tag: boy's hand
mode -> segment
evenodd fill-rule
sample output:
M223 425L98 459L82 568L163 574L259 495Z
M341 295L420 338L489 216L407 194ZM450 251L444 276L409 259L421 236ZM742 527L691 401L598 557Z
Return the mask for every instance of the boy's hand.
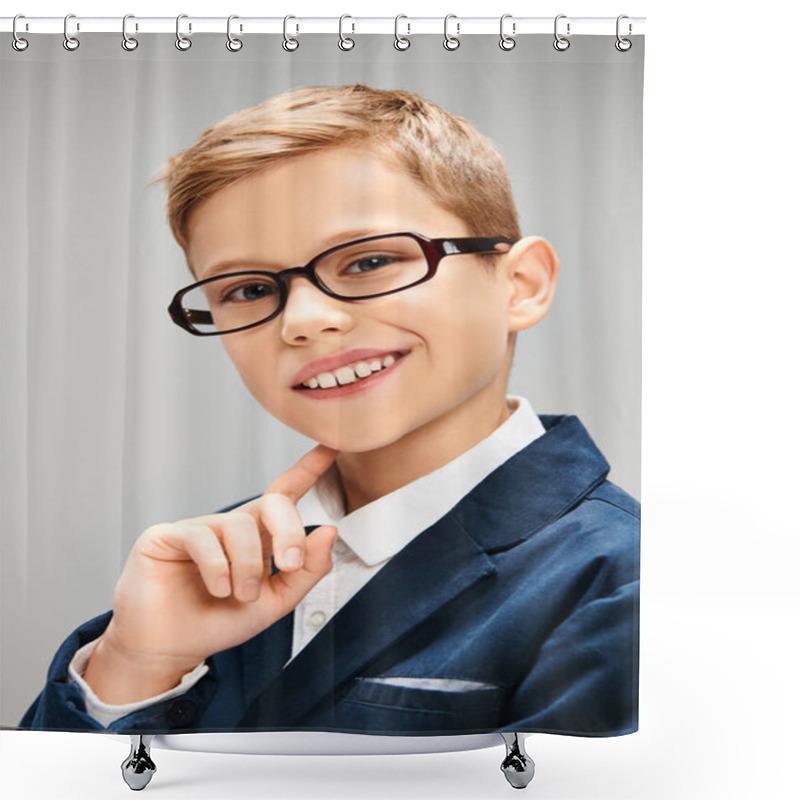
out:
M120 704L146 699L176 686L182 676L212 654L237 645L255 636L292 610L309 591L332 568L331 551L337 534L333 526L322 526L307 536L295 505L334 461L337 451L319 444L269 486L262 496L228 512L151 526L140 536L131 551L115 590L112 619L92 654L84 678L102 702ZM281 571L271 576L270 557Z

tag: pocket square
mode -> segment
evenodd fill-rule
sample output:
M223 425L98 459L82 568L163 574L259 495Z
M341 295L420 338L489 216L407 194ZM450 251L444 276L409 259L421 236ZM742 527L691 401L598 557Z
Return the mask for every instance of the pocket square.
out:
M490 683L451 678L419 677L391 676L383 676L381 677L363 677L358 679L361 681L382 684L404 688L446 692L469 692L485 690L498 690L498 686Z

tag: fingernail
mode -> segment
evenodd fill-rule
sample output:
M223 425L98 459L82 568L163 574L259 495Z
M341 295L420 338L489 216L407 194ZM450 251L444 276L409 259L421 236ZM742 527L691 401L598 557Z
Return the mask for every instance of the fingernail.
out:
M289 569L297 569L302 565L303 557L301 548L295 546L289 548L284 552L283 561L285 567Z
M260 581L256 579L248 579L245 583L243 589L244 601L255 601L259 596L259 591Z

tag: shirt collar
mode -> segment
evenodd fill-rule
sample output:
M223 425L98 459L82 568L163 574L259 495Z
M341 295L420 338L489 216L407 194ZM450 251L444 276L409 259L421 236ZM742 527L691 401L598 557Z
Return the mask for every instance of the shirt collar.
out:
M404 548L408 543L442 517L487 476L515 454L546 432L527 398L509 395L508 400L512 410L510 416L487 437L467 451L438 469L346 515L342 489L335 463L300 500L297 507L304 525L332 524L338 526L339 538L370 567L387 560Z

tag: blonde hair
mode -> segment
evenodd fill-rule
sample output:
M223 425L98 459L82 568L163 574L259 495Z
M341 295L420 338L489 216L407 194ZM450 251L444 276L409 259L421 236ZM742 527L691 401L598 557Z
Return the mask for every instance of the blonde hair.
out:
M164 182L167 192L167 216L173 235L182 248L187 251L189 218L193 209L212 194L242 178L282 160L332 147L361 143L392 161L423 186L438 205L465 221L471 235L520 238L518 218L505 165L492 143L469 123L411 92L400 90L380 90L357 84L338 87L304 86L270 98L257 105L236 112L207 129L194 145L170 159L156 180Z

